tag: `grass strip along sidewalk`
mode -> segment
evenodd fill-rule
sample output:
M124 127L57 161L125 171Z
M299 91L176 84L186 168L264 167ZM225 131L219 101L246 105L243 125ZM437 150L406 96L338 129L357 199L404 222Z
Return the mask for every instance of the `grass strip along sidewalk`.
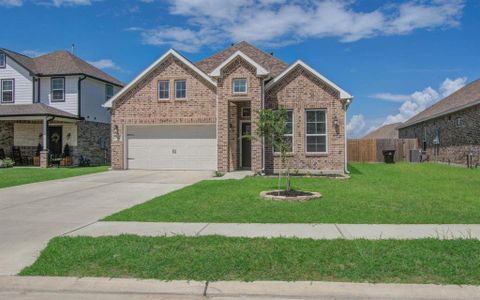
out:
M22 271L20 275L120 277L153 278L167 280L243 280L247 281L260 280L284 280L288 281L303 280L403 283L480 284L480 240L436 240L432 239L412 240L382 240L378 241L360 240L306 240L277 238L273 239L255 238L229 238L217 236L195 237L143 237L128 235L113 237L57 237L52 240L36 262Z

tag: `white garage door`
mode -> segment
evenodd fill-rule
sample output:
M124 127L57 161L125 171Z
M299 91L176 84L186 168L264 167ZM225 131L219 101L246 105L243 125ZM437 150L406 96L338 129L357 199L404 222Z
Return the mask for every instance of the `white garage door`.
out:
M127 128L127 136L128 142L127 146L128 164L129 169L177 170L215 170L217 163L217 149L215 125L160 125L158 126L131 126Z

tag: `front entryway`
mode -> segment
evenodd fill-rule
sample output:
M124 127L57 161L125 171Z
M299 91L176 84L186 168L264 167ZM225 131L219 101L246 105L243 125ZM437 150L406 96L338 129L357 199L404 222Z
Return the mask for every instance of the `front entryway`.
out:
M243 169L251 169L251 139L247 137L251 135L251 122L249 121L242 121L241 124L240 148L241 152L240 158L240 167Z
M63 151L62 146L63 145L62 138L62 134L63 134L61 126L52 126L48 128L48 146L50 153L52 157L60 157Z

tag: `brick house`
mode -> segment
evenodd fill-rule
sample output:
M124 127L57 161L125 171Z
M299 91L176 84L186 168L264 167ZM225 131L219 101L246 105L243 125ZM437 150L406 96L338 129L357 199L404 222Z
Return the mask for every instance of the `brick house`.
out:
M460 164L474 166L480 164L480 80L476 80L413 117L399 127L399 134L400 138L416 138L430 161Z
M112 109L112 165L114 169L216 170L226 172L245 169L257 172L275 172L282 168L279 156L269 145L262 145L262 141L255 139L250 140L243 137L257 130L255 121L261 108L284 108L288 110L289 120L285 137L293 142L289 157L292 167L300 172L323 173L344 173L346 169L346 148L345 119L346 111L352 99L351 95L300 60L289 65L275 57L245 42L240 42L194 64L174 50L168 51L103 106Z

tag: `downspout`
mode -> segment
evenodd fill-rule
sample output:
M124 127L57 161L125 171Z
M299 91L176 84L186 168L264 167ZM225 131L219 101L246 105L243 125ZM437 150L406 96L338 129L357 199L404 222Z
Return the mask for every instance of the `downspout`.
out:
M265 155L265 139L263 136L262 141L262 175L264 175L266 174L265 165L266 156ZM262 111L264 109L265 95L265 79L262 79L262 96L261 107Z
M78 113L78 117L81 118L81 85L82 81L86 79L88 77L85 75L81 76L83 77L79 77L78 82Z
M348 159L347 150L348 152L347 146L348 142L347 133L347 110L352 100L352 98L348 98L350 99L346 99L344 103L344 170L345 174L350 174L349 170L348 169Z

